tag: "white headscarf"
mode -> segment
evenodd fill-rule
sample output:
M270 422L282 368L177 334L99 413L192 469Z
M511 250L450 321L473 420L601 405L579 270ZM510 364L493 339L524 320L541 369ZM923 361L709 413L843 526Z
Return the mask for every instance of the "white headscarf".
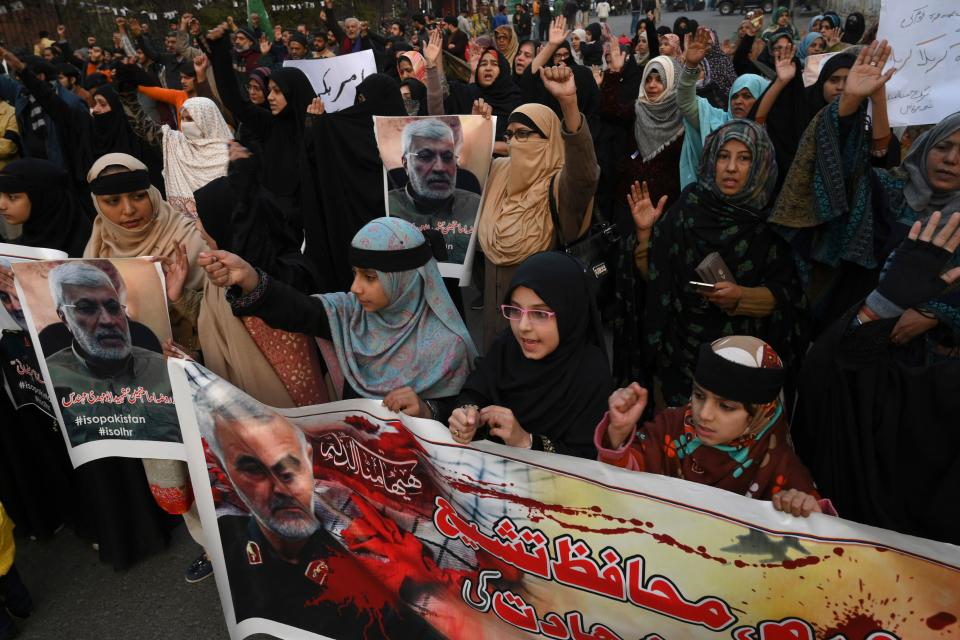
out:
M226 175L229 161L228 144L233 138L219 109L211 99L196 96L185 101L180 112L189 111L193 123L183 122L181 128L189 133L191 128L195 128L199 135L189 137L182 131L173 130L167 124L162 127L163 134L162 141L164 168L163 172L166 188L167 201L179 212L196 218L196 205L193 193L218 177Z

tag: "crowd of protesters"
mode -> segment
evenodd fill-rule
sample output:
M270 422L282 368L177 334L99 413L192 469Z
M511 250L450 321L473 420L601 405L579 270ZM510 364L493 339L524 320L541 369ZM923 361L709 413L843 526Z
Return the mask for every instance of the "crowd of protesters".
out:
M0 205L5 241L90 258L153 256L163 259L174 337L164 353L187 354L267 405L290 407L332 400L320 384L332 356L348 374L337 397L378 399L391 410L441 421L463 446L479 438L701 482L773 503L774 508L800 516L823 512L919 536L960 543L960 527L949 506L960 480L960 288L960 110L934 125L891 130L885 108L890 48L860 14L825 13L798 24L784 7L767 16L749 14L734 34L722 34L687 17L660 26L656 10L635 3L632 33L612 34L607 1L596 4L597 22L574 0L439 16L417 15L372 26L325 0L312 23L264 29L259 15L209 25L186 13L169 26L118 18L112 43L58 29L42 34L33 50L0 49ZM15 408L3 397L0 437L0 498L22 531L43 539L66 521L97 547L102 560L120 569L163 549L177 520L157 506L155 487L173 474L186 492L187 470L113 457L71 468L48 416L31 407ZM385 218L380 161L372 116L496 115L496 143L477 223L476 291L464 298L439 277L429 235L405 222ZM355 105L329 114L304 73L283 61L344 55L372 50L379 70L359 83ZM578 260L554 249L593 235L601 219L617 227L602 288ZM8 310L16 305L10 267L0 266L0 288ZM203 554L186 572L191 583L211 574ZM482 309L481 336L468 332L463 316ZM201 545L195 509L179 513ZM314 337L333 340L335 354L319 354ZM22 460L44 459L43 481ZM0 607L0 639L14 628ZM0 508L0 561L6 522Z

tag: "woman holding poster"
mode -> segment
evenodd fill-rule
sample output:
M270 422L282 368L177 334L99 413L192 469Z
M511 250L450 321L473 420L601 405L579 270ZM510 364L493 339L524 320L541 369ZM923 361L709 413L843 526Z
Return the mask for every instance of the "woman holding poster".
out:
M87 175L97 216L84 254L85 258L116 258L149 256L185 259L189 270L183 277L187 293L171 306L171 324L175 341L195 351L200 347L195 327L204 283L203 272L197 264L197 256L207 247L194 221L176 212L151 183L146 166L137 159L125 154L107 154L96 161ZM102 559L112 561L118 567L128 565L169 541L169 526L155 507L148 483L167 494L186 494L189 482L184 464L174 461L107 458L84 464L80 469L94 486L102 484L113 474L126 476L125 492L97 492L106 525L96 531ZM201 557L188 571L187 580L192 581L210 575L210 564ZM184 515L194 540L202 545L202 534L198 519L188 510ZM131 541L141 537L134 532L141 527L146 546L131 546ZM126 510L140 514L128 520L121 515ZM181 512L178 506L172 512Z

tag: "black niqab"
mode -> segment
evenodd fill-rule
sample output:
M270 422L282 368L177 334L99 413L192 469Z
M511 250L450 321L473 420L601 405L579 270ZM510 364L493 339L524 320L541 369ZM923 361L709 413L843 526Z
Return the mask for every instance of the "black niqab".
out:
M349 245L356 232L370 220L386 215L382 191L370 186L383 184L383 168L373 128L373 116L407 116L397 80L383 74L373 74L357 86L357 97L354 105L340 111L310 118L307 129L307 144L312 158L305 184L312 184L313 189L304 189L304 227L307 242L306 253L310 256L324 280L321 284L322 291L339 291L349 289L352 273L347 254Z
M0 172L0 191L7 193L27 192L31 205L30 217L22 226L22 235L17 239L17 243L27 246L65 251L72 258L81 257L91 234L91 223L70 185L67 172L46 160L31 158L22 158L9 163Z
M466 381L463 392L489 399L491 404L509 408L521 426L531 434L547 436L559 452L582 457L595 457L596 453L592 442L594 430L607 408L608 397L613 388L600 320L588 279L581 265L573 258L561 252L543 252L530 257L520 264L510 283L504 303L508 303L512 292L520 286L531 288L555 313L559 331L559 346L543 359L533 360L526 357L511 330L507 330L496 339L486 356L478 360L476 369Z
M156 150L148 145L132 131L129 124L119 97L111 85L104 85L95 90L94 95L103 97L111 107L108 113L92 114L93 124L91 134L92 159L95 160L109 153L123 153L139 159L147 165L152 183L163 193L165 192L162 170L162 158Z

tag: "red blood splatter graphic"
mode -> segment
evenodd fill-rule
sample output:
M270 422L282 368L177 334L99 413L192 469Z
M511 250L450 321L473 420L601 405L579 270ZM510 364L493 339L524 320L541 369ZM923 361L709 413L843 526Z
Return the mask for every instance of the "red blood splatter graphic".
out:
M692 555L696 555L723 565L729 565L729 559L711 555L702 545L695 548L685 544L666 534L649 531L653 527L653 523L634 519L625 519L597 512L596 507L578 508L544 503L529 497L520 496L498 490L499 485L472 480L469 482L451 481L451 487L460 492L491 498L509 501L528 508L531 512L528 516L531 522L537 522L545 517L568 529L577 531L610 535L629 533L638 533L651 536L659 543L667 545ZM822 557L811 556L777 563L750 563L737 559L732 564L738 568L777 568L794 569L816 564L831 557L827 555ZM572 516L581 515L600 518L607 521L631 525L609 528L599 528L567 522L552 515L551 512Z
M843 619L836 612L834 615L836 622L834 626L819 634L818 637L831 638L837 636L841 636L846 638L857 639L868 637L871 633L884 630L884 625L869 615L858 610L848 611Z
M782 563L782 567L789 570L817 564L820 562L820 558L815 556L809 556L793 560L784 560Z
M957 617L951 613L945 612L940 612L926 619L926 624L930 629L939 631L950 625L951 625L957 622Z
M844 549L840 547L836 547L833 549L833 553L838 556L843 556L844 552Z

